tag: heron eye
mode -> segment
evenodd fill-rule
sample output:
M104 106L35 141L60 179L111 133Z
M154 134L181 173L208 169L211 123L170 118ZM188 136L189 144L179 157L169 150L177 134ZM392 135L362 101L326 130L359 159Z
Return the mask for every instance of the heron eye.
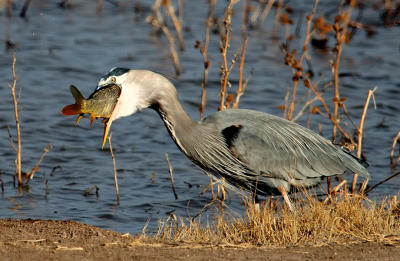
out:
M116 83L116 79L117 78L113 77L110 79L112 83Z

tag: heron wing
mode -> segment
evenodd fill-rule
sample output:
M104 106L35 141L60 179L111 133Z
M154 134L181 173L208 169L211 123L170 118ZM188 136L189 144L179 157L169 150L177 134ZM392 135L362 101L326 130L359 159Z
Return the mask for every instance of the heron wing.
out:
M293 122L271 115L256 111L246 110L226 110L214 114L203 122L215 124L225 138L227 145L234 155L251 169L255 172L262 176L280 179L287 181L294 181L302 184L301 179L306 186L308 184L305 180L338 174L341 174L347 170L353 171L365 177L369 177L368 171L354 158L346 153L326 139L312 131Z

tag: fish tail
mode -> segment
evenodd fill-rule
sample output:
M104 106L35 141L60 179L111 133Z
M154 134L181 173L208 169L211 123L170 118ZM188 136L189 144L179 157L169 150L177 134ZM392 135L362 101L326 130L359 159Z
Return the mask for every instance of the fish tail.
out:
M65 115L72 115L85 113L85 111L84 109L86 100L78 89L73 85L71 85L70 88L70 90L75 100L75 104L68 105L63 108L62 110L62 114Z
M65 115L72 115L81 114L81 106L80 106L77 104L73 104L65 106L62 110L62 114Z

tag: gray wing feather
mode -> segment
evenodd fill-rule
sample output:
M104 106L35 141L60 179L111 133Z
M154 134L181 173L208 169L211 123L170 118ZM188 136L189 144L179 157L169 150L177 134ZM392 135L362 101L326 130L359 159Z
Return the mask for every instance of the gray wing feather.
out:
M353 157L344 152L341 148L334 145L328 140L308 129L297 124L282 118L260 112L248 110L226 110L214 114L204 120L204 123L211 123L216 125L218 129L222 130L234 124L242 126L232 145L239 159L247 164L249 168L263 176L285 180L294 185L311 185L315 183L323 176L329 176L343 173L347 170L357 173L365 178L369 178L369 172Z

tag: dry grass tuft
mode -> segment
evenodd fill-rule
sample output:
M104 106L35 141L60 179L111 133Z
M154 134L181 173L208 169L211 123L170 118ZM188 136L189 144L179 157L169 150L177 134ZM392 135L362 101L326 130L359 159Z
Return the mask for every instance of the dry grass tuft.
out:
M309 246L324 245L334 243L340 244L342 243L371 241L389 243L393 242L393 238L400 239L400 206L395 195L390 199L384 200L378 203L374 202L367 202L359 198L346 197L331 204L325 204L313 198L309 198L296 206L296 211L292 212L272 201L264 205L260 210L253 204L247 204L246 215L242 217L236 217L228 216L222 213L216 216L211 223L204 225L198 220L186 220L172 216L165 221L159 221L159 229L156 238L172 243L180 243L222 245L283 247L292 246Z

